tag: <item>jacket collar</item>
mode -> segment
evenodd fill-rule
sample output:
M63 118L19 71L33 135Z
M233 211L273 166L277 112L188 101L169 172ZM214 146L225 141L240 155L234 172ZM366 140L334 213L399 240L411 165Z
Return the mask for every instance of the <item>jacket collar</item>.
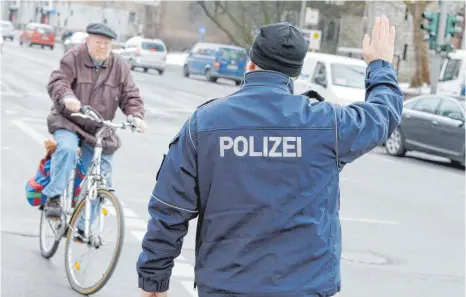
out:
M97 66L89 54L88 48L86 44L84 44L82 50L83 50L84 62L87 67L92 68L97 68ZM110 55L103 63L100 67L101 68L108 68L111 62L111 55L113 54L110 54Z
M242 87L257 86L266 86L278 88L290 93L293 94L294 90L294 84L293 80L289 77L283 74L278 72L262 70L247 72L245 75L244 83Z

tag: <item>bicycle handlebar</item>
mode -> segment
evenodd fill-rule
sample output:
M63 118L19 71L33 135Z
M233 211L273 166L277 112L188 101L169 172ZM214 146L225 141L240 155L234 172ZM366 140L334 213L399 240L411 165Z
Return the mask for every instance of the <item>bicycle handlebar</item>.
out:
M76 117L84 118L85 119L89 119L102 124L106 127L112 129L125 129L129 127L134 131L139 131L135 123L134 117L132 115L128 116L125 122L121 124L116 124L110 121L106 120L104 120L102 116L96 111L94 110L89 106L85 106L81 107L78 113L72 113L71 116Z

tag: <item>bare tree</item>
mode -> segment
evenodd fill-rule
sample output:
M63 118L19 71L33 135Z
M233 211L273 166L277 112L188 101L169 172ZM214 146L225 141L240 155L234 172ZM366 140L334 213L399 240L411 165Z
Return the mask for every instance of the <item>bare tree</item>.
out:
M429 4L429 1L416 1L404 1L407 7L413 18L413 41L415 53L416 68L413 76L410 83L411 87L418 87L425 83L430 84L431 82L430 78L429 59L429 54L427 44L424 40L424 34L420 27L423 21L422 14L426 8Z
M198 5L202 8L207 17L220 29L226 34L233 43L240 46L247 47L252 44L254 36L254 30L260 26L280 22L282 14L287 4L286 1L274 1L276 2L261 1L197 1Z

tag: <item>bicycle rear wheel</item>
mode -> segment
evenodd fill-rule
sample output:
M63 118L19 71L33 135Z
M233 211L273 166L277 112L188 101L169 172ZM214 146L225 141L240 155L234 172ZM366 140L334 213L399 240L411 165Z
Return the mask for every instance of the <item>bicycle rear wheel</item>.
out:
M124 223L123 210L121 204L114 193L104 190L98 190L96 199L99 199L97 205L98 215L95 221L100 220L100 216L106 217L109 213L111 217L115 217L117 222L117 233L114 250L111 255L111 260L104 272L94 281L89 284L83 284L77 280L77 273L81 271L82 262L80 258L75 256L72 251L72 245L77 242L75 238L78 224L85 211L85 200L82 200L78 205L70 221L65 248L65 268L67 277L70 284L73 289L81 294L86 295L93 294L102 289L111 277L117 265L124 241ZM87 243L81 243L86 245L91 250L101 250L106 249L107 245L97 246ZM86 277L87 267L82 274ZM101 239L99 234L99 242Z
M57 234L61 229L61 225L62 219L58 218L54 220L48 219L45 214L45 210L41 210L40 231L39 235L39 239L41 254L44 258L48 259L52 257L56 252L59 246L60 240L62 236L58 237ZM51 236L47 233L52 231Z

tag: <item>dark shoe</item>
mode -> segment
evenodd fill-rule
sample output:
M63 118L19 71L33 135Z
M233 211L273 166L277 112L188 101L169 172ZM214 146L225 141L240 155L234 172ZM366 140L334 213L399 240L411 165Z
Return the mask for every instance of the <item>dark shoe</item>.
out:
M75 234L74 239L75 242L80 243L84 243L83 239L84 237L84 231L78 228L77 230L77 234Z
M53 198L48 198L48 199L45 204L45 214L48 219L60 218L61 214L60 199L60 197L51 197Z

